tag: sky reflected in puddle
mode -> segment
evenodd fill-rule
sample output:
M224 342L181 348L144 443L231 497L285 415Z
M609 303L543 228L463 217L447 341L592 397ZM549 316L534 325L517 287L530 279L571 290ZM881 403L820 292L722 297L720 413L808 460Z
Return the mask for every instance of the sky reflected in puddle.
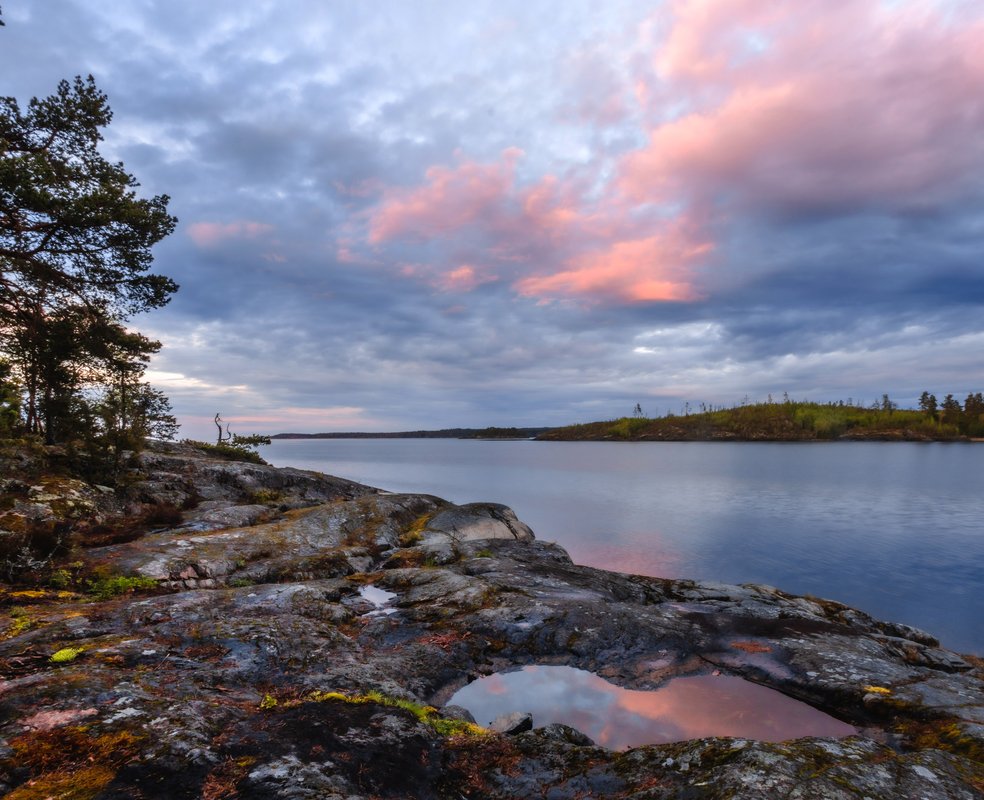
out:
M779 741L808 736L843 737L857 733L857 729L806 704L768 688L731 676L703 676L676 678L654 692L623 689L590 672L564 666L528 666L515 671L499 673L475 681L456 692L448 702L467 708L481 725L486 725L499 715L514 711L531 712L536 728L558 721L576 728L601 745L613 749L707 737L720 736Z

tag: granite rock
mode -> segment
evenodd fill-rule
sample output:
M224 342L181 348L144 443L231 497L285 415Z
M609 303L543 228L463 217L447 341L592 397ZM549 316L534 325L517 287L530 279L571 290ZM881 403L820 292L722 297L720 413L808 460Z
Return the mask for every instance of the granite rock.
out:
M132 491L150 498L196 492L206 499L178 526L83 554L92 570L153 578L158 589L97 602L70 592L3 590L0 617L0 789L15 798L64 796L68 786L90 798L519 798L976 798L984 784L984 661L945 650L932 636L830 601L794 596L761 584L736 586L620 574L575 565L561 547L537 540L505 507L485 503L457 506L427 495L396 495L303 471L226 464L175 451L148 454L146 480ZM460 687L479 677L533 663L578 666L628 689L653 689L678 676L719 673L741 676L802 700L856 726L860 734L844 739L810 738L778 743L719 737L609 751L572 728L556 724L509 736L480 730L457 708L440 709Z

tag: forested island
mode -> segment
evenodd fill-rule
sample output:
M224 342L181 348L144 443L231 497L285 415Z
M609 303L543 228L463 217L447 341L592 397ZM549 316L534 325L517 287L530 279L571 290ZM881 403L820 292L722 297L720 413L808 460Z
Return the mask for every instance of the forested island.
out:
M908 441L957 441L984 438L984 397L981 393L969 394L962 405L949 393L941 404L932 393L924 392L920 399L919 409L900 409L885 395L880 403L865 407L843 402L818 403L788 400L748 404L727 408L709 408L703 405L698 412L654 418L645 417L638 408L635 416L551 429L537 436L538 440L713 441L820 441L843 440Z

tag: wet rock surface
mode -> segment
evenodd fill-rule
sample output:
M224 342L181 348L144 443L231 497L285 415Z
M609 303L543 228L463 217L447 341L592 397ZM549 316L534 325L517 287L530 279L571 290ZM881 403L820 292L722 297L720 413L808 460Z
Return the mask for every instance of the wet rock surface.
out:
M527 798L978 798L984 791L984 661L945 650L926 632L875 620L838 602L793 596L766 585L735 586L624 575L575 565L561 547L540 541L505 507L485 503L457 506L426 495L394 495L314 473L211 460L177 450L146 455L146 479L132 491L144 502L200 500L173 527L82 554L90 568L153 580L159 588L99 602L68 592L7 590L0 618L0 789L13 798ZM480 676L532 663L568 665L592 671L628 689L656 688L677 675L735 674L799 698L860 728L862 735L839 740L813 738L777 743L715 737L614 752L595 745L577 730L558 724L506 736L476 728L462 708L437 711L459 687Z

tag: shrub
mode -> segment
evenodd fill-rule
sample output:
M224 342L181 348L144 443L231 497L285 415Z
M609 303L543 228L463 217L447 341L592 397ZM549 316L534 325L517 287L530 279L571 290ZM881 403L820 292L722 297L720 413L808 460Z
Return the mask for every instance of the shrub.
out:
M182 443L200 450L213 457L231 461L241 461L263 465L268 464L258 453L246 446L239 445L234 442L224 442L220 444L208 443L196 440L184 439Z
M39 579L49 570L56 559L65 555L70 550L70 538L71 522L50 520L38 521L25 520L21 522L20 530L0 529L0 576L10 582L14 582L27 578Z

